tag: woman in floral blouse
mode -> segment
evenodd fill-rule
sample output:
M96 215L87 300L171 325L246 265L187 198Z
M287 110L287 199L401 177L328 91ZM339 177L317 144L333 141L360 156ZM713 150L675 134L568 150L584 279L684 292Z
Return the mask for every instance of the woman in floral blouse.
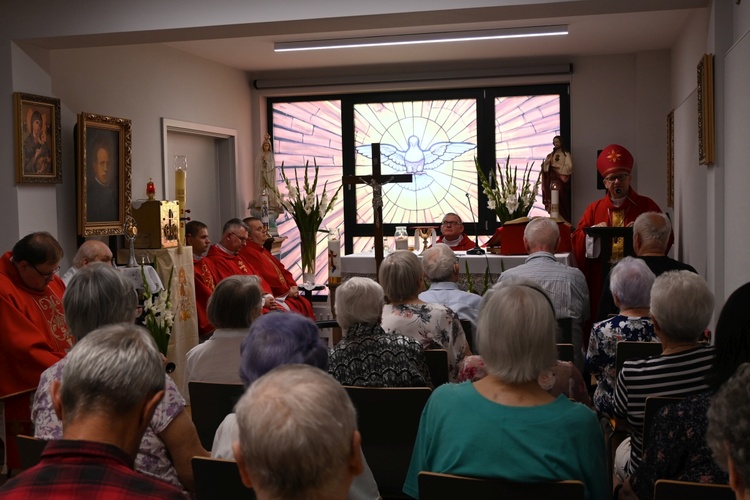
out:
M379 281L389 302L384 306L381 326L386 332L404 335L418 340L424 349L446 349L448 355L449 375L450 382L456 381L459 365L464 357L471 354L464 333L457 315L450 309L442 305L423 302L417 297L424 289L424 276L421 264L417 256L410 251L397 251L390 254L383 260L379 272Z
M584 368L598 380L593 400L595 408L602 414L609 417L613 416L616 370L615 366L616 346L619 341L631 341L658 342L649 313L650 293L655 277L643 260L630 257L626 257L613 268L610 277L610 289L615 303L620 310L618 315L594 325L590 337Z

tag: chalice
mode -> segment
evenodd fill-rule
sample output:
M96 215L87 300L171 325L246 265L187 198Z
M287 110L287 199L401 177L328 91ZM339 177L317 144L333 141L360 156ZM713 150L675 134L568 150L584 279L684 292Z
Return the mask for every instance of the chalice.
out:
M418 237L422 238L422 249L420 255L429 247L430 241L435 231L433 227L426 226L424 227L416 227Z

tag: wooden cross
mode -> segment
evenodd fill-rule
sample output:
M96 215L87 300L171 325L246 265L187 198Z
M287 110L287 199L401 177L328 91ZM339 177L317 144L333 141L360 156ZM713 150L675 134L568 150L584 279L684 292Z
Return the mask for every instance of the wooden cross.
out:
M380 143L374 143L371 145L372 157L372 175L356 176L358 175L343 176L342 183L348 185L364 184L370 186L373 190L374 226L374 242L376 269L376 275L379 274L379 269L383 259L383 236L382 213L383 200L382 199L382 184L412 182L412 174L406 174L385 176L381 174L381 166Z

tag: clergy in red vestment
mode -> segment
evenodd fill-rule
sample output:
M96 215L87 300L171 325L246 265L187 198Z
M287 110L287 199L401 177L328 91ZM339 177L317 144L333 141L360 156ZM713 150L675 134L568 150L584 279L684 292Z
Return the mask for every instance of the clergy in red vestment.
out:
M315 321L315 314L309 301L300 296L298 288L292 275L274 255L263 246L268 237L266 229L260 219L254 217L250 217L243 220L249 229L249 238L247 243L240 251L240 255L255 268L269 285L276 300L285 303L291 311L307 316Z
M264 299L263 313L273 310L287 311L287 309L277 303L273 295L271 288L258 271L239 254L240 250L245 246L248 239L248 232L244 223L239 218L233 218L224 224L221 241L211 246L208 252L207 258L214 265L215 276L219 282L226 277L236 275L255 275L260 276Z
M0 398L4 404L5 424L6 433L3 437L7 453L7 466L11 469L17 469L21 466L15 439L16 434L33 434L30 415L30 396L38 385L41 373L64 357L75 342L65 322L62 301L65 286L57 274L63 251L58 242L48 232L36 232L26 236L0 258L0 373Z
M586 209L571 237L573 250L578 267L585 275L589 290L591 313L589 318L596 318L603 277L601 263L597 258L587 258L585 227L630 227L639 215L646 212L661 212L659 206L650 198L638 195L631 187L630 182L634 159L628 149L616 144L612 144L603 149L597 160L597 169L604 179L604 183L607 191L603 198L590 204ZM623 242L621 238L620 241L612 244L612 259L623 258ZM671 245L674 237L670 237L670 242L667 251ZM587 343L588 337L584 335L584 342Z
M454 213L447 213L443 218L440 229L442 234L437 238L436 243L446 243L453 251L466 251L475 248L475 243L464 231L464 226L459 216Z
M204 341L210 337L215 328L208 320L206 309L209 298L218 282L213 263L208 259L204 257L211 243L208 232L207 225L197 220L192 220L186 224L185 231L186 244L192 247L193 254L195 295L200 341Z

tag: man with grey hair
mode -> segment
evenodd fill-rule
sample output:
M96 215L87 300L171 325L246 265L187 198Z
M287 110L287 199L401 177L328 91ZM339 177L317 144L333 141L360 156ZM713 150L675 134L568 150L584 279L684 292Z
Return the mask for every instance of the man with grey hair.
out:
M511 281L521 278L531 279L543 287L549 295L553 303L558 324L557 329L557 342L572 343L574 347L574 363L579 370L583 368L583 336L582 325L589 317L589 293L584 274L578 269L559 262L555 259L554 253L558 247L560 237L557 223L551 219L540 217L530 220L524 231L524 245L529 255L524 264L508 270L501 274L499 282ZM566 327L569 321L571 328Z
M236 410L240 439L233 444L234 455L244 484L253 488L259 500L300 498L342 500L346 498L352 479L363 471L360 447L361 437L357 427L355 410L344 388L334 378L317 368L307 365L285 365L273 370L254 382L237 404Z
M667 271L678 270L686 270L694 273L698 272L692 266L678 261L667 256L666 254L672 232L671 223L666 214L658 212L645 212L637 217L633 226L633 249L637 257L645 262L656 277ZM596 321L602 321L617 313L618 309L613 300L610 290L609 283L611 278L608 274L604 281Z
M101 241L97 240L86 240L79 248L73 260L73 265L61 278L67 287L74 274L92 263L97 262L112 264L113 254L109 247Z
M38 464L8 481L0 490L0 498L102 498L184 498L179 490L164 482L133 471L134 459L143 435L156 407L164 395L165 382L161 357L151 336L145 329L134 325L121 324L104 327L89 334L75 345L68 355L62 381L54 381L52 388L52 398L55 410L63 422L63 439L49 441Z
M461 321L470 321L472 325L472 333L476 331L476 327L481 299L479 295L460 290L458 283L460 269L458 259L452 249L444 243L439 243L425 251L422 255L422 264L424 271L430 282L430 288L419 295L420 300L425 302L442 304L455 312Z

